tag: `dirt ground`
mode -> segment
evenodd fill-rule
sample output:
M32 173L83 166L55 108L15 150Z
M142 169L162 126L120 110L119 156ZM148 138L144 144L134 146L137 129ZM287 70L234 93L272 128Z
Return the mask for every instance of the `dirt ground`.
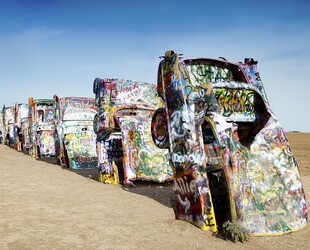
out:
M57 165L34 159L0 144L0 249L242 249L310 249L310 225L304 229L287 235L267 237L251 237L249 241L244 243L234 243L217 238L210 232L205 232L186 222L175 220L173 211L170 205L171 184L157 184L145 182L137 182L135 188L126 188L119 186L102 184L95 180L96 173L92 171L76 172L63 169ZM306 194L310 194L310 133L288 133L287 135L294 155L298 163Z

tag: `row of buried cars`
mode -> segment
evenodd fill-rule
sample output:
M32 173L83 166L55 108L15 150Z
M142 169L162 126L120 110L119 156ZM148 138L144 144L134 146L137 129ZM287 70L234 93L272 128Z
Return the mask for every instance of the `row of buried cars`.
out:
M99 182L108 183L122 183L132 186L134 181L139 179L160 182L173 181L173 207L176 218L190 222L203 230L218 231L226 221L231 221L243 227L250 235L279 235L305 228L307 221L307 204L297 164L292 154L288 141L280 124L271 109L258 70L257 61L250 59L237 63L230 62L225 59L211 59L205 58L185 59L180 55L172 51L167 51L160 62L158 70L157 85L129 80L95 78L93 85L94 98L60 98L56 96L51 100L42 100L29 99L28 106L22 103L2 110L6 134L6 144L37 157L55 157L62 166L78 168L98 167Z
M93 130L93 119L97 111L96 110L94 99L90 98L69 97L61 98L55 95L52 99L37 99L29 98L27 104L20 103L10 107L3 107L2 114L3 112L4 136L3 140L6 145L11 147L37 158L53 160L59 162L62 166L74 169L96 167L97 162L96 147L95 149L96 136Z

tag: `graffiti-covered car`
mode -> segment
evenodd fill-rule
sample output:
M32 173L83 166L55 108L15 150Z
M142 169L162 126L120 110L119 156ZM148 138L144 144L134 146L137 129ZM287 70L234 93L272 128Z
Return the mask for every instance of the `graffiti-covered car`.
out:
M5 133L4 132L4 123L3 108L0 112L0 144L3 144L4 142L3 137Z
M174 183L175 213L177 218L188 221L205 230L218 231L225 221L232 221L242 226L250 235L278 235L298 230L305 227L307 223L307 204L297 164L292 154L288 141L280 124L269 105L258 70L257 62L252 59L246 59L244 63L232 63L225 60L218 60L202 58L194 59L182 59L178 54L168 50L159 65L158 78L158 93L163 99L166 105L165 109L158 109L153 117L152 132L154 143L162 148L169 148L172 163L174 170Z
M29 122L30 130L30 140L29 153L32 157L37 158L54 159L56 155L55 149L54 130L54 118L53 103L53 99L38 99L28 98L28 104L30 108L30 116L31 118Z
M94 98L78 97L65 97L61 98L56 95L54 97L55 121L57 133L56 134L56 144L58 160L63 167L68 167L74 169L81 169L97 167L96 139L96 135L93 130L93 121L97 111Z
M14 144L14 148L18 151L22 151L27 153L29 150L30 143L29 128L29 114L30 116L29 108L28 104L22 103L17 103L15 104L14 125L14 137L15 141Z
M146 180L158 182L164 182L171 178L172 174L172 170L167 159L168 155L168 150L163 150L156 147L152 140L151 133L151 119L155 109L162 106L161 100L157 95L154 84L129 80L115 79L104 79L96 78L94 82L93 89L96 99L96 103L98 107L98 114L95 118L94 123L95 131L97 134L97 143L99 178L100 181L106 183L115 183L123 180L124 185L133 185L133 181L138 180Z
M11 147L14 147L15 138L14 135L14 115L15 111L14 110L14 106L5 107L5 105L2 110L3 116L3 136L4 144L5 144Z

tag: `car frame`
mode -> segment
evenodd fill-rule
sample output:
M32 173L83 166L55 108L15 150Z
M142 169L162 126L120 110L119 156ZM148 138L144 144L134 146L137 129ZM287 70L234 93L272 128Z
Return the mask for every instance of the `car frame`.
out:
M32 157L36 158L47 159L52 159L52 160L56 158L55 142L54 135L55 130L54 127L54 118L53 103L53 99L33 99L31 96L28 100L28 104L30 108L30 116L31 118L29 122L30 130L30 142L29 153Z
M204 230L208 229L214 232L222 229L223 224L227 221L231 221L243 227L250 235L280 235L304 228L307 223L307 204L297 164L292 154L291 149L282 127L271 109L259 74L257 61L248 58L242 63L231 63L224 59L212 59L204 58L186 59L172 51L167 51L159 65L157 91L165 103L165 108L157 110L153 116L152 129L153 142L160 148L169 148L171 163L174 169L174 209L176 218L190 222Z
M55 137L58 161L62 167L74 169L88 169L97 167L96 139L96 135L93 130L93 121L97 111L94 98L82 97L60 97L54 94L53 101L54 99L55 125L56 132Z
M14 124L14 137L15 139L14 144L14 148L18 151L28 152L29 150L30 139L29 134L29 108L28 104L22 103L16 103L14 107L15 107Z
M157 148L152 141L151 132L151 119L156 108L162 106L161 100L158 98L154 84L136 81L120 79L104 79L96 78L93 85L93 91L96 97L96 103L98 107L98 114L95 118L94 123L95 130L97 134L97 143L99 178L100 181L106 183L122 183L126 185L134 185L132 181L139 180L144 180L158 182L164 182L170 180L172 176L172 170L167 159L168 155L168 150L164 150Z
M15 141L14 132L14 115L15 113L14 106L12 106L6 107L4 105L2 110L3 116L3 138L4 144L8 146L13 148L14 146Z

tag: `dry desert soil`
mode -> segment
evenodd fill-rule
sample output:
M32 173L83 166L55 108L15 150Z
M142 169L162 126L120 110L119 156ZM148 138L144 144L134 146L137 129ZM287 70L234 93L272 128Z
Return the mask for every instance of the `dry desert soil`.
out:
M169 197L172 187L170 183L160 184L145 182L137 182L135 188L125 188L121 186L103 184L96 181L96 173L92 171L75 172L64 169L57 165L34 159L29 156L3 145L0 145L0 249L242 249L291 249L310 249L310 226L296 232L281 236L252 237L246 243L235 243L217 238L210 232L204 232L187 222L175 220ZM310 194L310 133L287 133L293 154L297 160L306 194Z

